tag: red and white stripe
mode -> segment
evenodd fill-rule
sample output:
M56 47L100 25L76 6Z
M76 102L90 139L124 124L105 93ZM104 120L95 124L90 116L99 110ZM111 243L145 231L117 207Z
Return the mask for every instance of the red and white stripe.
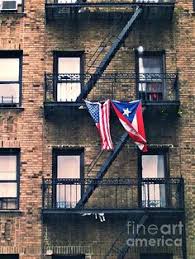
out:
M104 104L100 104L99 115L100 120L99 123L99 128L102 144L102 150L112 150L113 148L113 143L111 138L110 129L110 100L107 100Z

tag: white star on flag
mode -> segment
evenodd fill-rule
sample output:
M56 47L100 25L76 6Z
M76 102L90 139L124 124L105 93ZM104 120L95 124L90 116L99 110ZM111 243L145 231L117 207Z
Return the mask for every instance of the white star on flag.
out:
M128 108L124 109L123 110L123 115L126 115L128 117L131 112Z

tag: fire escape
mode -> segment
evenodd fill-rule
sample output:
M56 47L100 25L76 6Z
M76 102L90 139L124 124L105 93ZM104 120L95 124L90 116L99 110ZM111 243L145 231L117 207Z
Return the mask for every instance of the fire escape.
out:
M184 186L182 178L162 179L109 179L104 177L112 164L124 146L128 139L128 134L124 133L116 144L114 149L106 158L98 170L96 176L92 179L43 179L43 215L58 213L111 213L114 211L128 213L129 217L134 219L138 224L145 224L150 218L159 213L166 215L172 213L175 217L184 218L184 203L183 190ZM80 108L84 106L83 98L84 100L98 84L107 80L134 80L137 85L147 82L152 82L156 80L169 82L174 96L171 100L164 99L150 101L146 96L151 96L151 93L144 93L143 103L148 113L153 112L155 107L157 111L162 109L176 114L179 107L178 82L178 74L174 73L138 74L134 72L128 73L106 73L108 66L129 35L137 21L143 21L146 19L162 19L171 20L174 8L174 1L160 1L157 3L140 1L128 2L120 2L104 1L96 3L88 1L86 2L75 1L74 3L57 3L50 1L46 2L46 16L48 24L53 20L63 19L67 17L73 18L85 15L85 11L91 8L108 8L115 7L116 11L121 8L129 8L129 19L116 38L112 39L112 46L105 52L107 45L103 44L95 54L94 58L89 66L89 71L93 70L93 73L79 75L73 74L63 74L59 75L49 74L45 74L45 98L44 109L46 118L50 118L57 113L62 113L66 110L79 112ZM100 189L105 192L105 188L112 190L116 188L123 190L127 188L132 188L131 192L132 204L125 206L116 205L111 206L105 197L102 203L91 207L87 203ZM60 102L53 98L54 86L58 80L65 82L73 81L74 82L82 80L83 85L82 90L75 102ZM66 208L56 203L53 190L60 185L64 185L70 187L80 187L84 190L81 197L76 201L76 205ZM144 186L165 186L168 191L169 201L165 206L157 205L156 207L150 204L150 187L146 188L147 195L147 199L145 206L140 198ZM114 254L119 259L125 258L129 248L125 242L128 238L132 238L132 235L127 234L125 229L119 235L105 254L104 259ZM92 164L91 170L93 170L102 154L102 151L97 155L97 159ZM185 244L183 250L183 259L186 259ZM137 200L138 196L137 206L132 202ZM176 203L171 202L176 196ZM137 93L138 99L143 97ZM185 243L185 237L183 237L184 243ZM102 58L99 62L98 58Z

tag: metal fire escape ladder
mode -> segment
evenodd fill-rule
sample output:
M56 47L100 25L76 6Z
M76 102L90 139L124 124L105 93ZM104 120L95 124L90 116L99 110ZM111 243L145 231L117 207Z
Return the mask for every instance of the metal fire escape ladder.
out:
M93 169L94 168L101 157L104 151L105 150L100 150L96 157L91 163L88 168L86 174L86 175L88 178Z
M117 256L117 259L124 259L129 249L129 247L127 243L128 241L128 239L135 239L138 235L139 237L139 233L136 232L138 231L130 231L128 224L128 221L127 223L123 230L116 239L113 243L111 247L104 257L103 259L107 259L110 256L114 254L114 256ZM129 221L130 223L133 222L136 226L145 224L148 219L148 215L147 214L143 214L145 215L138 216L137 220L133 221L132 221L132 217Z
M82 99L87 97L87 96L90 92L95 84L99 79L102 75L111 61L112 59L120 48L126 38L128 37L129 33L131 30L134 23L141 13L143 8L137 7L134 13L129 20L125 26L112 45L110 49L103 59L100 63L95 72L90 78L84 87L84 89L79 96L78 96L76 101L81 101Z
M125 144L129 136L127 132L125 132L121 137L119 141L116 145L113 151L109 156L101 167L99 171L96 176L97 181L98 180L101 180L104 176L111 165L112 163L115 159ZM94 185L89 185L88 187L82 196L82 197L78 203L77 202L76 208L78 208L78 209L83 207L93 193L94 191L98 186L98 184Z

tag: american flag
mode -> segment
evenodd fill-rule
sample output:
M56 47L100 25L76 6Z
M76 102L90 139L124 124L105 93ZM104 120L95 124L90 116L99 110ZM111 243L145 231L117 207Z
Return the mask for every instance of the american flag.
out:
M87 101L85 100L86 105L90 114L93 119L100 134L101 140L101 144L102 150L112 150L113 148L113 143L111 138L110 129L110 100L108 100L103 104L102 104L98 102L93 102Z
M142 112L142 105L140 100L130 102L126 102L112 101L112 106L120 121L124 128L128 133L131 139L135 140L134 141L141 150L145 152L147 151L147 146L145 134Z

